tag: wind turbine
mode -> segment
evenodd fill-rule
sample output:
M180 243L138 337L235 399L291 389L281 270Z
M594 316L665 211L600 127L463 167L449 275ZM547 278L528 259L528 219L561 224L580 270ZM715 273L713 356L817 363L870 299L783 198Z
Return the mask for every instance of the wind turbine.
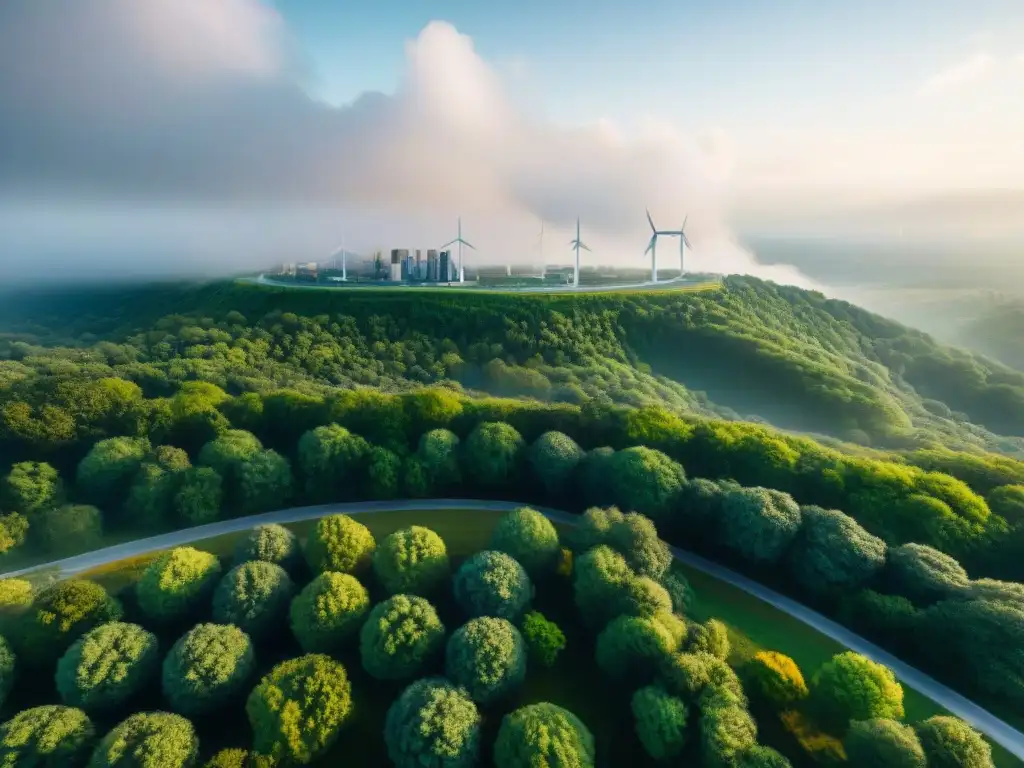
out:
M575 266L573 287L579 287L580 265L580 249L590 252L592 250L580 240L580 221L577 217L576 238L570 242L570 246L575 248Z
M685 248L689 247L692 251L692 246L685 233L685 227L688 220L688 213L678 233L680 240L680 278L682 278L684 274L684 260Z
M340 253L342 256L343 270L342 281L347 281L347 264L346 253L344 245L344 237L342 243L332 254L334 258ZM336 269L336 260L334 263Z
M471 249L476 250L474 246L462 238L461 229L461 216L458 219L458 237L440 247L445 248L457 243L459 247L458 254L459 282L464 284L463 249L463 245Z
M543 241L544 235L544 222L542 218L539 236L536 246L539 255L540 265L540 278L542 281L546 279L546 263L544 259Z
M688 215L684 219L682 227L678 230L657 230L655 226L649 210L646 210L647 218L651 227L652 235L645 253L650 252L652 256L652 265L651 263L652 274L651 281L655 283L658 281L657 275L656 250L657 239L659 236L680 237L680 277L683 273L683 266L685 247L693 248L685 234L685 226L688 219Z

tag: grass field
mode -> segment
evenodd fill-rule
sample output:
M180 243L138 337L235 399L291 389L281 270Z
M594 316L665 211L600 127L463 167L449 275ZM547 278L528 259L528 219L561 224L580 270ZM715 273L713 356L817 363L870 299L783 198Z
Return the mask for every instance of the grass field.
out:
M817 668L844 647L777 609L740 590L692 568L676 564L695 590L696 600L690 614L696 619L718 618L728 625L732 644L731 662L737 667L762 649L779 651L794 658L809 680ZM611 735L623 733L622 718L628 716L608 700L621 697L593 695L592 643L575 623L572 610L561 601L540 599L540 608L564 625L571 645L555 671L534 670L512 707L547 699L575 711L594 731L602 754L614 761L636 761L633 745L620 737L621 745ZM441 535L456 560L485 547L500 515L490 511L400 511L358 516L379 539L400 528L415 524L431 527ZM96 580L114 593L131 585L157 554L153 554L82 573L82 577ZM364 678L357 659L346 659L358 689L380 692L361 701L362 721L379 723L389 703L399 691ZM350 736L360 731L357 723L335 753L352 757L354 749L362 760L385 762L378 739L355 739ZM931 700L905 688L906 721L915 722L946 711ZM229 559L240 534L229 534L195 542L193 546ZM1022 763L1004 749L993 743L993 757L998 768L1018 767ZM287 526L303 539L313 527L315 520ZM441 613L451 615L451 606L440 605Z

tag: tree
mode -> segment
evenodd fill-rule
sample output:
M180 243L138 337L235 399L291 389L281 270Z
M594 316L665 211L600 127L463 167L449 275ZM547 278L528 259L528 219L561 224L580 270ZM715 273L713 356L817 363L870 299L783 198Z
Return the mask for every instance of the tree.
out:
M76 488L88 502L105 509L119 509L132 481L140 466L150 452L150 443L144 438L114 437L98 441L78 465L76 477Z
M34 663L52 663L77 639L91 629L107 622L119 620L123 614L123 609L119 601L112 597L97 583L85 580L67 580L55 584L41 591L36 597L25 619L22 640L20 644L22 656Z
M308 564L314 572L332 571L358 575L370 566L376 543L372 534L368 528L346 515L330 515L320 518L306 544L305 553Z
M598 545L606 545L622 555L631 569L640 575L659 580L667 571L672 559L667 545L659 539L655 526L648 518L636 513L623 514L616 507L587 509L573 534L576 550L584 551Z
M143 528L158 529L169 523L174 506L174 498L184 472L191 467L187 454L180 449L170 446L158 446L140 467L131 484L124 507L124 517L131 525Z
M221 749L205 764L204 768L256 768L259 764L256 760L256 756L251 755L247 750L238 748Z
M955 559L929 546L911 543L891 548L888 553L886 573L894 591L923 607L940 600L966 592L969 582L968 574Z
M443 493L461 484L460 447L459 438L448 429L435 429L423 434L420 439L416 455L422 465L429 486L435 494Z
M874 766L883 766L895 768L926 768L926 758L918 737L912 727L890 719L873 719L861 721L852 721L843 742L851 768L874 768Z
M0 578L0 635L9 638L19 646L18 640L23 631L25 619L33 601L33 588L31 583L25 580L13 578Z
M685 636L685 624L682 636L671 622L664 623L653 617L619 616L608 624L598 635L596 646L596 659L598 668L613 680L631 683L633 688L650 682L666 659L678 651Z
M578 464L575 479L575 487L580 491L580 500L576 508L606 505L615 501L615 477L613 473L613 459L616 452L611 447L603 446L589 450Z
M614 501L619 508L644 514L656 521L666 520L686 480L685 472L681 466L660 451L642 446L635 446L616 452L610 461L611 483Z
M709 685L711 678L710 667L714 658L706 654L682 653L674 653L660 660L659 679L669 692L691 702L696 701L705 688Z
M298 444L298 465L305 482L305 493L308 500L315 503L334 501L356 497L362 484L363 474L370 451L370 446L366 440L336 423L317 427L303 435Z
M501 422L482 422L475 427L468 437L462 453L466 476L485 490L498 490L508 487L517 479L525 444L519 432L507 423Z
M156 636L138 625L120 622L110 622L94 628L75 641L57 663L56 678L57 689L64 704L95 713L117 708L141 691L156 674L160 663L159 649Z
M793 659L783 654L772 651L758 651L747 665L745 670L755 696L780 710L788 709L808 696L808 689L800 669Z
M141 768L191 768L198 757L199 741L191 722L182 716L164 712L146 712L134 714L125 719L100 740L90 762L90 768L112 768L116 766L129 765Z
M502 552L486 550L477 553L464 562L456 573L454 580L454 593L456 601L469 617L494 616L515 621L526 611L533 596L533 586L524 568L510 556Z
M425 678L409 685L389 708L385 719L384 736L389 758L396 768L470 768L477 764L481 738L481 719L476 706L463 690L455 687L443 678Z
M249 561L233 568L224 575L215 590L213 597L213 616L215 623L234 624L251 636L259 640L278 627L287 614L295 589L294 584L284 569L275 564L263 561Z
M948 716L936 715L918 724L915 729L921 744L929 768L990 768L994 765L991 754L991 748L980 734L959 718Z
M543 765L579 768L595 768L595 746L593 736L581 720L569 711L550 703L544 702L522 707L505 716L499 729L494 748L494 761L496 768L529 768Z
M562 432L548 431L541 435L529 448L528 459L533 472L539 479L546 492L557 499L569 489L569 484L584 453L574 440Z
M367 492L371 499L390 499L398 497L402 460L396 453L383 447L375 446L370 449L368 457L366 478L367 482Z
M0 726L0 765L20 768L20 766L37 766L41 768L61 768L65 766L83 766L91 753L96 737L94 725L83 711L70 707L55 705L45 705L23 710Z
M607 546L601 545L588 551L576 560L573 576L574 601L582 617L590 626L597 627L602 625L618 613L621 584L634 576L622 556Z
M522 624L522 635L527 646L530 658L549 668L553 666L559 654L566 646L566 638L559 626L554 622L549 620L542 614L536 611L530 611L524 616Z
M4 637L0 636L0 707L2 707L16 682L18 669L16 656L9 643Z
M213 468L223 478L230 483L234 483L236 470L247 461L251 459L263 449L261 442L252 433L241 430L231 429L217 436L217 438L205 444L199 452L198 464Z
M659 686L652 685L635 690L631 700L631 705L636 733L645 751L655 760L667 760L678 756L685 745L687 735L686 730L689 711L683 700L668 693Z
M175 642L163 663L162 672L162 691L174 711L189 716L200 716L220 710L230 703L246 689L256 668L256 661L253 646L249 636L236 626L206 623L201 623L192 628Z
M88 505L65 505L60 507L47 509L37 514L32 532L38 544L45 552L55 555L76 553L99 547L102 541L102 515L96 507Z
M890 669L854 652L845 652L836 655L818 670L812 681L811 692L815 711L823 723L844 732L850 720L867 720L877 718L889 718L898 719L903 716L903 690Z
M445 629L433 605L421 597L408 595L396 595L374 606L360 632L360 651L363 667L372 676L381 680L401 680L415 676L440 652L444 644Z
M486 616L472 619L454 632L448 641L446 649L445 672L448 678L465 689L473 700L483 705L488 704L505 697L520 687L525 680L527 665L527 649L519 630L506 619Z
M290 465L288 460L273 450L262 450L243 463L237 470L238 508L242 514L247 515L278 509L285 507L292 497L293 481Z
M186 619L197 612L210 598L221 576L221 565L216 556L190 547L177 547L161 554L145 570L136 585L136 596L140 609L151 620L162 623L175 623Z
M730 652L730 643L726 626L720 621L716 619L710 619L703 623L691 625L689 648L690 652L705 652L723 661L727 660Z
M274 667L251 692L246 705L246 711L253 730L255 751L286 763L308 763L324 753L336 740L352 709L351 686L345 666L325 655L311 654L282 662Z
M680 490L675 507L676 513L667 522L670 534L692 537L698 540L710 540L714 538L721 513L728 492L732 490L732 486L702 478L692 478L687 481Z
M374 574L389 594L401 593L427 595L442 585L449 578L450 568L447 550L443 540L435 531L416 525L390 533L373 554L372 562Z
M801 528L788 555L790 571L803 589L812 594L834 591L849 591L858 588L870 580L885 564L887 548L884 541L868 533L852 518L841 512L813 506L801 507Z
M718 701L711 702L702 699L700 714L700 742L703 764L716 768L732 766L739 757L756 746L757 731L755 722L746 710L725 696Z
M425 388L411 392L403 397L403 405L409 429L409 435L414 438L430 430L447 427L463 413L462 400L457 394L445 389L437 388Z
M220 517L224 498L223 480L217 471L209 467L193 467L182 472L180 480L172 501L173 508L178 520L187 525L200 525L216 521Z
M328 653L337 651L360 629L370 608L370 597L364 586L351 575L325 571L303 588L290 605L290 625L293 633L304 651L308 653Z
M773 748L761 745L755 745L735 756L734 764L735 768L793 768L789 760Z
M5 554L23 545L28 537L29 529L29 521L25 516L19 513L14 512L6 514L0 514L0 554Z
M302 554L297 537L289 529L277 524L266 524L256 526L243 533L234 549L234 561L236 565L252 561L261 561L278 565L293 576L302 564Z
M987 495L986 499L992 512L1006 519L1011 526L1018 527L1024 520L1024 485L1020 484L1006 485L995 488Z
M64 487L57 470L47 463L28 461L14 464L4 480L1 497L6 508L23 515L30 516L41 511L62 504L64 497Z
M492 534L490 545L490 549L506 553L519 562L533 579L553 573L560 554L560 544L558 534L553 524L542 513L527 507L520 507L502 515Z
M739 488L727 494L723 505L719 528L722 543L749 561L765 563L773 563L779 560L799 530L801 519L800 508L788 494L764 488Z

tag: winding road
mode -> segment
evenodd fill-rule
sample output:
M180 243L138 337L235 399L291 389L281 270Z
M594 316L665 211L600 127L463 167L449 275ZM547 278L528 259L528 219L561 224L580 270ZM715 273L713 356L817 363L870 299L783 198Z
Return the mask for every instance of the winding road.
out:
M844 627L799 603L741 575L692 553L672 547L672 554L679 561L731 585L773 606L848 648L890 668L904 685L933 700L950 712L966 721L1024 762L1024 734L951 689ZM518 503L484 500L438 499L365 502L299 507L242 518L237 518L159 535L113 546L61 560L3 574L0 578L21 577L42 573L64 578L122 559L134 557L218 535L243 531L262 523L294 523L339 513L354 515L398 511L475 510L505 512L524 505ZM578 517L562 511L535 507L554 522L574 525Z

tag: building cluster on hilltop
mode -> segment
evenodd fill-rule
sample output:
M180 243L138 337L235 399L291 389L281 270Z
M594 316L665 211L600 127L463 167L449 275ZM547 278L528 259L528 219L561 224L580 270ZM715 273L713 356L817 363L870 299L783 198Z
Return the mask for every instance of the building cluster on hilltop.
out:
M389 268L386 279L396 282L402 281L407 282L413 281L426 282L448 282L454 279L456 267L452 260L450 251L431 249L427 250L425 259L421 249L416 249L414 256L408 249L392 249Z

